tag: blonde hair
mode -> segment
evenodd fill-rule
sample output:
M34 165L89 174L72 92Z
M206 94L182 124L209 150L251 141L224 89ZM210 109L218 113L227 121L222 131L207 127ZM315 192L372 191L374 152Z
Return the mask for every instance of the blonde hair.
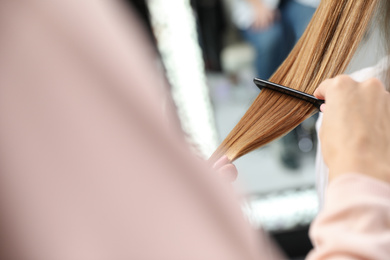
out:
M380 1L376 0L322 0L305 32L287 58L270 79L270 81L311 94L324 79L333 77L344 72L359 44ZM270 90L263 89L248 110L211 157L209 161L215 161L224 154L232 161L266 144L290 131L315 112L315 108L310 104Z

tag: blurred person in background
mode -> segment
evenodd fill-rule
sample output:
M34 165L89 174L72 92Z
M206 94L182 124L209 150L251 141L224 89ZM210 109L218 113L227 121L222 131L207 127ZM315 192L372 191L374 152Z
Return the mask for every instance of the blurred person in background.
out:
M254 47L256 55L255 61L256 77L267 79L272 75L288 55L305 30L321 0L233 0L232 18L234 23L241 32L244 39ZM315 132L314 125L315 119L310 119L282 138L283 147L280 153L280 159L284 166L290 169L295 170L301 166L301 152L306 153L314 150L315 142Z
M233 0L233 10L232 14L233 22L242 33L243 37L256 49L256 56L255 65L257 74L256 76L263 79L267 79L271 76L286 57L305 30L320 1L321 0Z
M225 20L225 15L222 0L190 0L195 12L198 29L198 34L200 45L202 52L206 70L211 71L215 71L219 72L222 70L220 58L223 45L223 35L226 27Z

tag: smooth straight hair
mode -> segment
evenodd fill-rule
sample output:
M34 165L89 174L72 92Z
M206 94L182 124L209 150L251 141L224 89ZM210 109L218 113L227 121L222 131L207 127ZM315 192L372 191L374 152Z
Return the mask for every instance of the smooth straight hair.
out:
M286 59L272 76L270 81L312 94L321 82L344 72L365 33L376 10L384 9L379 7L381 3L388 7L388 0L330 0L323 0L320 4L312 18L306 30L294 48ZM263 89L238 123L210 158L211 163L225 154L232 161L266 144L290 131L315 112L315 108L309 103L295 99L271 90ZM385 12L383 16L386 20L389 15L388 8L384 8ZM385 30L390 25L385 24Z

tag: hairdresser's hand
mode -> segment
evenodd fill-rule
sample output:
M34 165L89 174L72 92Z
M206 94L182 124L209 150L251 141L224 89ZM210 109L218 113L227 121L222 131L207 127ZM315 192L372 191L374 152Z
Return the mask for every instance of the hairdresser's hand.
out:
M255 16L255 20L253 24L252 23L252 28L256 30L265 30L267 29L274 24L274 22L278 19L280 15L278 10L277 9L275 10L271 9L260 1L256 0L251 2L254 12Z
M390 96L380 81L376 79L370 79L361 83L356 82L347 76L339 76L333 79L325 80L313 94L320 99L325 99L326 103L320 108L323 112L323 122L320 131L320 135L323 157L330 170L329 174L331 180L340 175L346 173L361 173L390 183Z
M213 167L222 178L230 182L232 182L236 179L238 174L237 169L234 164L231 163L227 156L222 156L218 161L214 163Z

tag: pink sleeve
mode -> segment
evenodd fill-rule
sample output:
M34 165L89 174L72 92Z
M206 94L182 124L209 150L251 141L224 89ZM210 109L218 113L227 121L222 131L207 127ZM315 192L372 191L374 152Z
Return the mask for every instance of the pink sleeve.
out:
M324 207L312 225L310 235L315 249L309 254L308 259L312 260L317 259L367 259L386 260L390 259L390 185L372 178L357 174L348 174L338 178L331 183L328 188Z

